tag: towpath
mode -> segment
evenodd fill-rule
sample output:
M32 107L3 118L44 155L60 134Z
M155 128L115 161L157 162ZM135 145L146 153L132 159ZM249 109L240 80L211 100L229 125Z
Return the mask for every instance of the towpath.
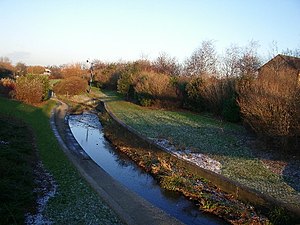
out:
M167 214L160 209L154 206L133 192L129 190L121 184L115 180L100 167L89 158L84 152L73 136L67 123L66 117L68 110L68 105L60 101L58 105L55 109L51 117L51 124L53 131L57 138L64 152L80 173L89 183L100 196L119 216L126 224L147 225L147 224L166 225L172 225L183 224Z

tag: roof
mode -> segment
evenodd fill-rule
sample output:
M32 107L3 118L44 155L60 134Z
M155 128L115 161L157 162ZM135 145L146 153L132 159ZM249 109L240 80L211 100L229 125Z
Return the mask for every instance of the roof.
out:
M271 62L275 60L273 59L279 58L284 61L291 67L296 70L300 71L300 58L296 57L290 56L279 54L273 58L259 68L258 70L261 70L261 68L266 66L267 65Z
M283 60L287 62L287 64L294 68L294 69L299 70L300 70L300 58L296 57L288 56L279 54L278 56L282 58Z

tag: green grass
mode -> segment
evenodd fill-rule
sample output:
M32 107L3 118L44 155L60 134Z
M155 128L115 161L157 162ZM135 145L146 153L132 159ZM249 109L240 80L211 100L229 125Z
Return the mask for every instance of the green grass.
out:
M50 79L49 81L51 89L52 89L53 86L57 83L61 81L61 79Z
M50 111L56 103L51 101L39 108L2 98L0 98L0 114L5 116L9 115L22 120L31 127L35 135L38 153L45 167L53 176L58 185L58 189L55 197L50 199L45 211L45 216L52 220L57 224L120 224L120 221L107 205L106 205L83 179L64 154L59 145L50 127L49 118Z
M1 126L0 133L0 172L1 176L0 185L0 200L1 204L0 211L0 224L20 224L24 223L24 213L34 205L34 198L33 189L34 185L32 168L31 163L34 158L34 152L32 142L32 136L30 130L22 123L14 118L0 115L0 122Z
M242 126L235 124L224 122L205 114L197 114L189 112L179 112L146 108L124 101L119 98L114 98L111 91L109 95L110 100L106 100L109 108L118 118L142 134L150 138L163 138L168 140L180 149L185 148L191 149L195 152L199 152L204 153L217 160L222 163L222 174L247 186L287 202L300 205L297 200L298 192L286 183L283 177L276 174L264 167L260 159L255 156L253 147L249 143L253 140Z
M102 93L104 92L101 92L99 88L92 86L91 89L90 93L87 93L87 96L92 97L103 97L106 96Z

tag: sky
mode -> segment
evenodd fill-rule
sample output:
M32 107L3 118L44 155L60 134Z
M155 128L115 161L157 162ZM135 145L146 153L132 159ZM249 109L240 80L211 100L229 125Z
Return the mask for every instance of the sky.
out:
M200 47L202 41L212 40L216 47L218 53L222 54L232 44L246 46L252 39L260 44L259 52L262 56L270 53L273 42L276 42L279 50L292 49L300 49L300 0L102 0L0 0L0 29L0 57L8 57L13 63L22 62L28 65L43 65L43 66L82 62L96 59L108 62L123 60L128 61L146 58L153 60L163 52L182 61L189 57L196 48Z

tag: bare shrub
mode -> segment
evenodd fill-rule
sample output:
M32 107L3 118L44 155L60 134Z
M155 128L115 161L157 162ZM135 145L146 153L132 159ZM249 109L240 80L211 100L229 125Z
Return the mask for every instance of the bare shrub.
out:
M0 78L13 77L13 75L15 71L15 70L10 60L8 59L10 58L4 57L0 57Z
M2 78L0 81L0 94L4 94L3 95L8 97L12 95L12 93L15 89L16 85L14 80L9 78Z
M188 105L188 101L187 86L191 79L191 77L185 76L179 76L173 77L175 76L171 77L170 76L170 81L173 88L175 89L176 99L179 105L178 106L178 107L183 108L189 108Z
M132 92L133 90L133 86L134 80L140 71L139 65L136 63L129 63L120 71L120 75L119 78L117 82L117 91L120 93L125 95L127 99L130 99L134 97Z
M150 105L163 106L168 107L167 103L173 103L176 99L176 94L175 87L171 84L169 76L164 74L159 74L152 72L143 72L136 77L134 81L134 90L137 96L138 100L141 105L150 106Z
M258 77L257 79L243 79L239 86L239 92L240 96L239 101L239 105L245 122L250 125L253 130L264 136L274 138L281 140L282 148L286 149L288 141L299 136L300 132L300 90L299 85L292 76L288 76L278 73L276 77L270 73L270 74Z
M120 71L122 67L123 66L115 63L112 63L106 64L99 61L100 62L96 62L94 67L95 75L94 80L97 84L99 87L109 89L116 90L117 88L117 83L120 76Z
M207 111L215 114L216 115L221 116L225 119L232 122L238 122L240 119L240 113L238 105L236 101L237 96L235 88L235 78L219 78L211 76L202 76L200 77L195 77L189 81L186 86L187 98L187 108L198 111Z
M14 95L16 99L24 102L32 104L35 103L39 103L43 101L45 91L44 90L44 85L43 80L40 76L36 75L28 74L28 75L20 77L16 80L16 86L15 90Z
M149 60L145 58L144 59L140 59L135 62L138 64L138 65L141 71L150 72L156 70L153 67L153 63Z
M16 76L25 76L28 72L27 73L27 68L26 64L22 63L23 62L18 62L15 67Z
M45 69L43 66L28 66L27 69L27 73L36 75L40 75L44 73Z
M51 71L50 79L61 79L63 78L62 71L61 73L62 68L58 66L52 65L54 66L52 66L49 68Z
M200 111L200 112L205 110L206 109L205 98L204 100L202 93L203 95L204 84L205 86L203 77L193 77L195 78L191 79L189 83L187 84L186 89L188 97L187 100L187 104L186 104L188 108L193 110Z
M82 77L86 74L85 69L84 71L81 67L81 64L77 63L76 64L72 64L66 65L61 69L61 73L64 79L65 78L77 76L78 77Z
M79 94L86 91L88 86L88 84L86 80L80 77L72 76L71 77L67 77L67 78L62 80L54 86L54 91L56 94L63 95L74 95Z
M206 77L205 81L203 86L202 93L201 93L206 102L208 111L209 111L213 112L217 114L221 112L222 106L222 105L224 98L228 98L228 92L227 88L228 88L227 84L228 84L227 80L223 79L218 79L215 77Z

